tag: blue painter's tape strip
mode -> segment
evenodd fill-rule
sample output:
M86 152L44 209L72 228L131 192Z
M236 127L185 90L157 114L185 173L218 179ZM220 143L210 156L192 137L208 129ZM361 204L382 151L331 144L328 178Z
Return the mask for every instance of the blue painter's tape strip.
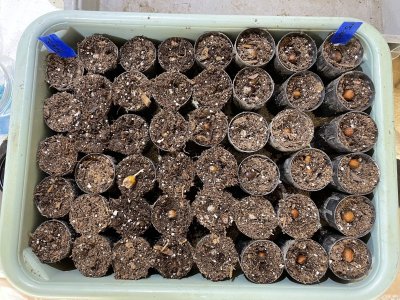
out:
M364 22L343 22L341 26L339 28L332 36L330 40L332 44L339 44L344 45L348 43L362 24Z
M38 39L45 45L49 52L54 53L63 58L69 58L76 57L76 54L74 50L57 36L58 35L52 34L48 35L39 37Z

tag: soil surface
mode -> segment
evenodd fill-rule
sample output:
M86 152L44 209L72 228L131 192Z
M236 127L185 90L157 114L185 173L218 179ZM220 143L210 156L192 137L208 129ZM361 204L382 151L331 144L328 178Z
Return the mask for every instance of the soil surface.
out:
M153 252L148 242L144 238L138 237L126 238L119 241L115 244L112 250L112 263L115 279L133 280L137 280L148 276L148 271L153 264L154 257Z
M149 204L143 199L139 197L135 196L122 196L117 199L110 199L111 221L110 226L114 228L119 234L125 237L129 237L141 235L150 227L151 221L151 208Z
M233 55L233 47L232 43L228 37L221 33L215 32L204 33L196 42L195 49L195 58L200 64L206 68L213 67L217 67L224 68L228 66L232 59Z
M287 196L279 201L277 211L280 226L283 232L296 239L305 238L311 238L314 234L321 226L318 208L315 204L309 197L299 194L296 194Z
M93 73L98 73L102 74L108 71L116 68L118 59L118 48L112 41L105 37L100 35L93 35L85 38L82 42L78 43L78 56L84 65L87 71Z
M337 86L337 92L339 101L349 110L364 110L369 107L370 104L374 97L374 88L372 82L365 78L366 75L360 72L361 73L348 73L343 76L339 82ZM347 101L345 97L347 91L351 91L355 94L352 98L347 97Z
M241 33L238 38L236 42L236 49L238 57L246 64L252 66L259 66L264 65L270 61L274 54L275 46L273 40L270 36L268 32L262 30L258 30L248 29Z
M125 110L134 112L143 110L151 105L152 83L145 75L135 70L131 70L133 71L123 73L116 78L112 84L112 100L114 104L123 107Z
M98 233L104 230L110 223L111 215L108 202L106 198L100 195L93 195L83 194L77 198L71 203L71 207L69 217L70 222L74 229L79 233L86 235L90 235Z
M316 52L315 43L304 36L298 35L297 34L293 35L287 36L280 40L278 47L278 56L282 64L288 69L295 72L304 70L308 69L312 66L317 54Z
M198 75L193 79L194 83L193 88L193 103L195 107L212 107L221 109L232 97L232 81L227 73L223 69L217 68L210 68L204 70Z
M61 218L67 215L70 211L71 203L75 198L77 193L74 184L69 180L65 179L61 177L53 177L51 176L44 179L36 186L34 196L34 200L39 212L44 216L48 218Z
M270 134L267 122L264 117L258 114L250 112L245 112L235 116L230 123L228 131L228 137L231 144L238 150L242 152L254 152L259 150L265 146L268 140Z
M105 237L100 235L90 235L88 236L82 236L76 239L73 246L72 253L72 259L76 267L84 277L101 277L105 275L111 265L112 259L112 253L111 244L109 240Z
M223 112L213 108L203 107L205 108L199 108L193 111L189 115L189 128L191 135L191 139L196 143L202 146L209 147L215 146L222 142L225 137L227 133L228 127L228 121L227 117Z
M192 247L185 237L173 236L164 236L152 247L155 252L155 260L154 267L164 278L179 279L185 277L190 271L193 265L193 251L194 251Z
M72 246L72 235L71 231L66 223L61 221L55 220L50 220L43 223L31 234L30 239L30 246L32 247L32 251L38 258L41 262L46 263L54 263L59 261L69 256Z
M234 156L228 151L220 146L217 146L210 149L204 151L199 158L196 163L196 172L199 177L205 186L211 186L216 188L221 189L228 186L232 186L238 183L237 177L237 173L238 167L237 162Z
M325 250L316 242L310 239L299 239L301 240L287 241L291 244L287 250L285 257L285 262L286 270L293 279L304 284L310 284L318 282L325 274L328 268L328 256Z
M178 113L174 113L170 111L161 110L158 114L154 116L150 124L150 129L149 131L151 140L156 146L162 150L171 152L175 152L183 148L190 137L188 122Z
M73 131L68 133L68 137L74 142L76 150L80 152L88 154L91 153L102 153L106 148L109 142L110 136L110 127L107 121L105 119L103 122L99 122L95 127L94 125L84 130L79 130Z
M190 41L186 39L178 37L171 37L162 42L158 48L158 61L160 65L164 70L171 71L175 71L179 72L184 73L190 69L194 64L195 60L194 53L194 48Z
M327 40L323 44L323 51L322 53L328 63L344 71L353 69L361 63L363 54L363 48L358 38L353 37L346 45L336 45Z
M62 135L54 135L42 140L39 144L37 154L37 161L40 169L50 175L63 175L71 173L73 170L77 161L78 153L75 148L74 143L72 140Z
M219 236L212 234L210 234L201 239L197 245L194 254L194 261L202 275L208 279L214 281L219 281L232 278L235 268L236 270L239 259L233 242L229 237Z
M49 53L46 58L46 80L50 86L55 88L60 91L72 90L76 81L76 79L82 76L84 72L84 67L81 61L77 58L63 58L53 53Z
M279 182L280 177L278 167L272 160L265 156L259 155L252 155L243 160L239 167L238 177L239 179L239 183L242 189L252 195L265 195L271 193L276 187Z
M240 265L246 277L251 281L255 283L273 283L282 275L284 268L284 262L282 253L279 247L274 242L264 240L250 242L243 250L241 254Z
M115 166L112 158L108 156L100 154L89 154L80 160L76 167L75 174L75 179L78 186L82 191L91 194L98 194L106 192L114 184L115 172Z
M156 47L152 41L143 36L137 36L126 42L121 48L120 51L120 63L123 68L128 71L135 70L141 72L145 72L153 67L156 59Z
M234 207L234 220L240 232L253 239L268 239L275 234L274 232L278 225L278 220L275 212L270 202L263 197L249 196L237 202Z

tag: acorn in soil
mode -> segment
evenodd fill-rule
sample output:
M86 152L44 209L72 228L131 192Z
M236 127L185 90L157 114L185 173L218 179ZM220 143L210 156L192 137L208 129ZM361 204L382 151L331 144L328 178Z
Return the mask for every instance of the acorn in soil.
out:
M310 145L312 139L314 134L314 127L312 119L307 115L301 111L296 109L287 109L278 113L271 121L269 127L270 133L269 144L277 150L284 152L291 152L300 150Z
M233 57L233 46L231 40L224 34L220 32L206 32L197 39L195 43L195 59L198 64L203 68L217 67L225 69L230 63Z
M284 268L284 262L282 253L279 247L271 241L267 240L258 240L256 241L251 241L242 249L240 257L240 266L247 279L252 282L261 284L272 283L279 279L283 272Z
M193 79L194 84L193 87L192 103L194 107L210 107L222 109L227 102L231 99L232 95L232 91L233 87L231 78L227 72L220 68L211 68L213 67L204 70Z
M132 238L123 238L114 245L112 251L112 264L115 279L132 280L136 280L147 277L149 269L152 267L154 259L154 254L150 245L143 237L134 237Z
M46 173L50 175L65 175L70 173L73 171L77 161L78 153L75 148L74 142L70 139L62 135L53 135L42 140L39 144L37 152L37 160L39 168Z
M92 194L94 195L87 194L83 194L72 201L69 215L69 219L70 223L76 232L89 235L92 234L99 233L105 229L110 223L111 218L111 214L108 200L104 197L100 195Z
M189 128L192 140L197 144L201 146L208 147L216 146L222 142L225 137L227 133L228 127L228 119L226 115L220 110L208 107L199 108L189 113Z
M185 237L179 236L174 236L164 235L159 239L153 247L155 254L154 268L165 278L178 279L185 277L189 273L192 268L193 264L193 248L190 244Z
M70 132L67 135L74 143L77 151L87 154L94 153L102 153L107 147L109 142L110 136L110 127L106 119L85 129L81 129Z
M344 235L358 238L364 236L371 231L375 221L375 208L371 201L366 196L347 195L339 193L334 193L325 200L320 210L321 215L330 226L340 232Z
M298 109L304 111L312 111L319 107L324 99L325 93L324 85L320 77L316 74L310 71L303 71L292 74L279 88L274 102L280 107L285 107Z
M338 152L366 152L373 148L377 140L378 132L377 126L373 119L367 114L360 112L349 112L335 118L327 124L322 126L316 135L325 142L329 147Z
M265 197L249 196L236 202L235 206L233 207L235 223L240 232L253 239L268 239L272 237L276 228L278 227L278 219L271 203Z
M131 71L123 73L116 77L112 85L112 95L111 95L113 103L123 108L127 111L137 112L148 108L151 104L152 86L152 82L143 74L136 70L131 70Z
M241 67L246 67L250 66L257 67L262 67L266 66L273 56L275 51L275 42L273 38L270 33L266 30L258 28L250 28L241 32L237 37L235 43L235 62Z
M81 115L82 111L82 103L76 98L71 93L64 92L54 94L50 97L44 100L43 109L43 118L47 126L54 131L59 132L65 132L74 130L78 125L79 119Z
M295 153L287 159L281 167L281 173L283 176L283 180L293 185L297 188L307 191L317 191L322 189L328 185L331 182L333 173L332 164L330 159L327 154L320 150L315 148L306 148Z
M34 201L38 210L40 214L48 218L60 218L65 217L69 213L72 201L76 198L77 194L77 189L72 181L61 177L55 177L51 176L43 179L35 188L34 197Z
M315 62L317 58L317 48L314 41L311 37L304 33L300 32L292 32L283 36L279 41L276 47L276 55L274 61L274 66L277 72L283 75L289 75L297 72L306 70L312 67Z
M345 237L338 235L326 235L323 241L322 245L329 254L329 268L337 277L343 280L359 280L365 277L368 273L371 267L372 261L372 256L366 244L361 240L351 237Z
M233 81L233 95L234 103L240 108L246 110L254 110L259 109L264 106L271 97L273 93L274 89L274 83L271 77L264 69L260 68L246 67L238 72L235 77Z
M85 38L82 42L78 43L78 56L84 65L86 70L91 73L98 73L103 74L108 71L116 68L118 59L118 47L109 39L101 35L96 34Z
M131 195L133 194L142 195L152 189L154 185L156 178L156 170L153 162L148 158L138 154L128 156L121 161L116 167L116 180L118 187L123 194Z
M330 40L333 34L334 33L330 33L326 38L320 47L318 51L318 58L316 64L318 72L322 73L324 77L330 78L334 78L343 73L351 70L357 67L361 64L363 56L364 50L362 45L360 41L357 37L353 37L349 42L344 45L336 44L331 43Z
M151 222L155 229L162 234L169 235L173 235L183 236L187 234L188 230L193 218L191 211L189 200L181 195L173 195L164 194L166 195L161 195L153 205L151 213Z
M184 38L178 37L172 37L165 40L159 45L158 50L158 61L160 65L164 70L169 71L175 71L179 72L184 73L191 69L194 64L195 60L194 55L194 48L190 41Z
M95 234L90 235L85 235L81 236L75 240L73 245L72 252L72 259L75 266L83 276L88 277L100 277L105 276L111 265L112 259L112 251L111 244L110 240L106 237Z
M77 78L81 77L84 73L84 67L80 59L76 57L74 58L62 58L54 53L50 53L46 56L45 69L45 79L48 84L52 87L60 91L72 91Z
M234 218L234 207L237 202L229 192L225 191L221 191L207 187L204 187L196 196L195 200L191 203L191 209L198 222L212 232L219 233L224 233L228 227L232 225Z
M98 194L103 193L110 189L114 183L115 173L115 169L114 160L112 157L102 154L88 154L81 159L78 163L75 170L75 179L78 186L83 192L90 194Z
M231 121L229 125L228 134L228 139L232 146L237 150L241 152L246 152L248 153L255 152L263 148L267 143L270 134L268 124L264 117L262 115L252 112L243 112L236 115Z
M221 281L227 279L231 279L239 261L238 254L236 251L235 246L231 238L223 236L219 236L214 234L210 234L203 237L197 244L194 253L194 261L202 275L206 278L213 281Z
M151 40L146 37L142 36L136 36L129 40L121 47L120 52L120 63L123 68L127 71L137 70L137 71L145 73L152 71L154 67L156 60L156 48L154 44Z
M183 148L190 137L188 122L185 120L181 114L172 112L167 110L162 110L154 116L151 121L149 130L150 136L151 141L161 150L171 152L175 152Z
M237 176L237 171L238 167L237 162L234 156L228 151L220 146L215 147L211 148L204 151L196 162L196 173L205 186L210 186L219 189L234 185L238 183Z
M272 192L280 182L279 178L280 178L279 170L277 166L271 159L266 156L255 154L247 157L240 163L238 173L238 178L240 186L243 190L252 195L259 195L259 196L268 194Z
M109 207L111 212L110 227L114 228L121 236L126 237L141 235L150 227L151 223L151 208L149 204L142 198L138 196L133 196L123 195L116 199L110 198Z
M310 284L317 283L325 275L328 268L328 261L329 261L327 253L321 245L310 239L298 239L294 240L289 240L285 242L281 248L283 253L285 264L285 268L290 277L303 284Z
M32 251L42 263L53 263L58 262L70 255L74 234L66 222L58 220L48 220L39 225L31 235L29 243L32 249Z
M158 164L157 175L157 179L160 187L163 191L172 196L175 195L181 195L189 190L193 184L194 179L195 175L195 165L191 158L181 152L176 153L172 153L161 156Z
M375 188L379 181L380 173L379 168L374 160L369 156L363 153L349 153L351 154L342 155L335 158L333 162L333 177L332 186L337 189L344 192L357 195L363 195L371 193Z
M143 118L134 114L126 114L121 116L111 124L111 134L108 146L109 150L127 155L134 154L142 152L150 139L148 131L149 126Z

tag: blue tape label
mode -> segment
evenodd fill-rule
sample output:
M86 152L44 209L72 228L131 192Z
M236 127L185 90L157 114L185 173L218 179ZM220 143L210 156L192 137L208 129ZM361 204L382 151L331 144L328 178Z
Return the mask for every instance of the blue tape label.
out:
M343 22L341 26L339 28L332 36L330 40L332 44L339 44L344 45L348 43L362 24L362 22Z
M63 58L69 58L76 57L77 55L73 49L59 38L56 34L51 34L46 36L42 36L38 38L45 46L48 50L49 52L54 53Z

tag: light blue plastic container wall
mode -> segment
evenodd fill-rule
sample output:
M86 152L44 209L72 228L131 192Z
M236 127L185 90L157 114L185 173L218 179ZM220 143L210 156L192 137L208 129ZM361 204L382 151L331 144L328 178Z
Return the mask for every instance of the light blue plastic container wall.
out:
M35 159L38 142L49 133L42 120L42 102L50 94L44 79L44 59L47 53L37 41L37 36L56 32L66 41L72 44L93 33L101 33L109 35L115 39L128 39L136 35L144 35L159 41L172 36L180 36L195 40L202 32L214 30L222 31L234 38L242 29L250 27L263 27L269 29L276 40L289 31L303 31L310 35L320 44L327 33L336 29L346 19L338 18L192 15L181 15L62 11L43 16L30 25L21 38L17 57L11 120L0 232L1 258L5 273L13 285L25 293L36 296L81 297L147 299L219 299L330 299L351 298L352 300L374 298L383 293L390 285L396 276L399 257L399 237L396 170L395 156L391 64L389 49L381 35L370 25L364 24L357 33L366 50L362 68L374 81L376 88L376 97L371 113L379 128L379 138L373 154L381 169L381 180L374 194L374 201L377 212L376 224L368 241L368 245L373 255L372 270L365 280L344 284L329 279L318 284L308 286L297 284L287 278L271 285L259 285L248 282L242 275L233 280L214 283L206 280L199 274L180 280L167 280L157 275L138 281L116 281L112 275L101 278L85 278L77 271L61 265L52 266L41 264L28 247L29 234L42 221L35 208L32 199L34 187L41 177Z

